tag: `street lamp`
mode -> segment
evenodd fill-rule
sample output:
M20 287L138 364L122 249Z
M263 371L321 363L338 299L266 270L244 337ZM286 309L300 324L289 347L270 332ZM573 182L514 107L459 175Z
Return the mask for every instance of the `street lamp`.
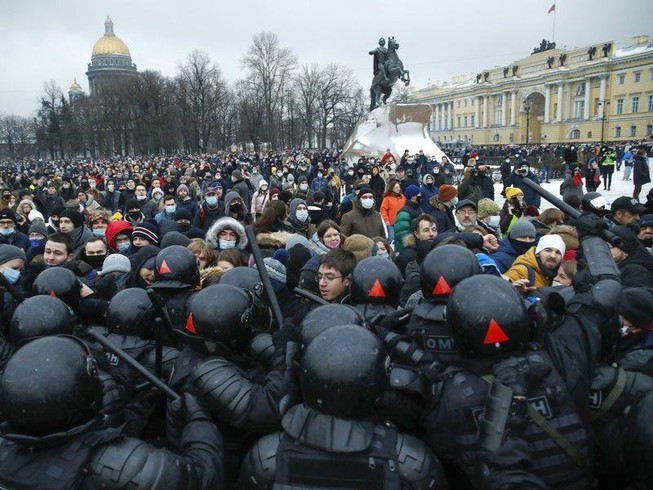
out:
M602 119L601 130L601 144L605 143L604 142L604 133L606 118L608 108L610 104L610 101L603 100L598 103L598 105L603 107L601 121Z
M530 114L532 106L530 101L529 101L525 99L523 101L523 109L526 113L526 145L530 144L529 143L529 139L530 133L529 135L530 123Z

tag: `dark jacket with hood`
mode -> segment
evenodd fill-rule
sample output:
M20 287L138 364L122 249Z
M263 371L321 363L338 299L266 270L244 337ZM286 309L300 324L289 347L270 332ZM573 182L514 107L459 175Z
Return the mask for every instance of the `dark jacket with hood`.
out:
M455 230L456 225L452 209L448 208L445 204L440 201L437 196L433 196L429 202L433 208L430 214L435 219L438 233L442 233L449 230Z
M362 207L359 197L354 200L352 210L344 215L341 222L341 231L346 237L355 234L360 234L372 238L386 235L385 228L381 214L373 208L371 209L366 209Z
M243 226L240 222L233 218L225 216L219 219L210 227L206 233L205 240L215 249L216 253L222 251L220 248L218 236L220 232L227 228L232 230L237 234L236 248L245 253L247 253L248 240Z
M231 210L232 202L236 199L238 199L245 203L239 193L234 191L230 191L225 195L224 204L224 217L231 217L232 209ZM243 209L239 210L237 220L245 225L249 224L253 221L249 212L250 207L245 207L245 204L243 204Z
M499 242L499 248L491 254L491 257L495 262L500 272L505 273L512 265L517 258L519 256L527 252L533 245L533 243L523 242L511 239L511 238L507 236Z

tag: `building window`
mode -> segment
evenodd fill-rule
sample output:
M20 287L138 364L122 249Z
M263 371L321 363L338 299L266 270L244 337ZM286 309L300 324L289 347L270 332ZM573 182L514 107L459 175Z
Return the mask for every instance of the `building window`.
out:
M632 111L630 112L634 113L637 113L639 109L639 98L638 96L634 96L633 98L632 96L632 108L631 106Z
M635 83L639 83L641 80L641 72L635 72L634 75L634 81Z
M468 103L466 98L464 101L464 107L466 108Z
M464 116L464 127L467 127L468 125L468 116Z
M581 101L576 101L574 104L574 118L579 119L583 118L584 116L584 108L585 104L584 100L579 100Z
M579 139L580 137L580 131L579 129L575 129L570 132L570 138L573 139Z
M622 127L618 126L616 127L615 128L615 137L617 138L621 137L621 128Z
M646 136L649 137L653 136L653 124L648 124L646 127Z
M592 131L588 131L587 134L587 138L589 138L587 139L592 138Z
M457 118L457 125L460 129L461 125L461 118L459 115Z
M636 135L636 131L637 127L634 125L632 126L630 126L630 137L635 137Z
M625 75L623 74L619 75L618 76L618 83L619 85L623 85L625 82Z
M474 127L475 127L475 115L471 115L471 126Z
M653 112L653 95L649 95L648 98L648 112Z
M621 98L616 100L616 114L619 115L623 114L624 101L625 100Z
M474 107L475 105L475 98L472 98L471 101L471 106ZM652 71L652 80L653 78L653 69Z
M494 134L493 137L493 142L499 142L500 138L500 135L498 134Z

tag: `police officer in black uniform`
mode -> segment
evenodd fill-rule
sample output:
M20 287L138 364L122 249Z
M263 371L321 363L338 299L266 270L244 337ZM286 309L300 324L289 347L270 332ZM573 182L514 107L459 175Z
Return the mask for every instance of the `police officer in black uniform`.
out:
M383 320L387 315L396 311L399 304L400 295L403 279L400 270L393 262L382 257L375 256L366 258L358 262L351 275L350 294L350 302L363 316L371 324L376 324Z
M71 336L53 336L34 340L17 351L7 364L0 380L1 389L0 406L6 421L0 428L0 486L4 488L75 489L98 488L163 489L222 489L222 444L220 434L204 408L190 395L185 396L174 415L183 427L183 449L178 455L152 446L138 439L125 437L119 428L107 428L100 413L102 390L94 358L84 343Z
M513 407L512 416L521 418L525 423L524 436L533 453L531 471L551 488L588 488L591 481L589 418L588 400L591 380L598 363L601 341L600 326L616 312L621 295L618 271L607 246L596 234L605 226L596 215L582 215L577 221L577 228L588 267L585 272L595 278L589 290L577 293L567 305L565 314L541 331L533 332L533 324L523 300L507 282L499 278L482 275L467 278L457 285L449 299L447 310L447 321L458 350L469 359L464 367L450 366L432 386L431 406L425 418L425 428L429 442L439 456L449 461L465 481L478 484L479 479L475 469L482 455L476 436L486 404L488 386L497 383L510 389L513 398L503 402L508 407ZM528 343L535 336L540 342Z
M420 439L398 432L394 426L382 423L375 416L375 402L381 397L388 382L387 357L380 341L370 332L356 325L342 325L327 329L314 338L307 348L301 361L300 380L303 402L291 408L282 418L283 431L266 436L258 441L246 455L241 470L238 488L246 490L273 488L356 489L431 489L446 488L441 466L426 445Z

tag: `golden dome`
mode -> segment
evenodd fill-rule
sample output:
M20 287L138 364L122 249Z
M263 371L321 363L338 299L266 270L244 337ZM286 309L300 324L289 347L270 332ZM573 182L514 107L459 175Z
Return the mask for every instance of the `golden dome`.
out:
M77 82L76 77L70 87L70 91L82 91L82 89L81 85Z
M105 34L93 45L92 56L101 55L107 55L114 54L130 56L129 50L126 44L113 33L113 23L108 15L105 24Z

